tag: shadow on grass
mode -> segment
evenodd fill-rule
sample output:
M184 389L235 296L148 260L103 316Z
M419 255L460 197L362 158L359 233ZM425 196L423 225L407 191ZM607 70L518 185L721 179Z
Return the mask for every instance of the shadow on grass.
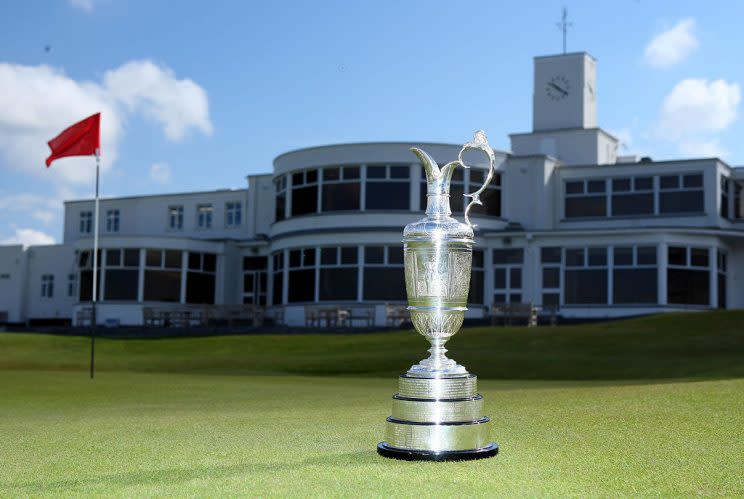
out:
M309 466L331 466L368 465L381 459L374 449L367 451L317 456L296 462L253 463L219 466L205 466L190 468L175 468L114 473L85 478L61 480L39 480L22 483L0 482L0 490L25 493L51 493L68 492L91 487L125 487L155 485L157 486L180 485L193 480L217 480L243 474L272 473L283 471L293 472Z

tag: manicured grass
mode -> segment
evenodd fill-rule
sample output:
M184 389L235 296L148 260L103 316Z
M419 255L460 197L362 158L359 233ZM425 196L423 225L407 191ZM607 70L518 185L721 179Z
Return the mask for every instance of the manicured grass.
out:
M482 378L505 379L631 379L744 377L744 312L712 312L667 314L631 320L560 327L465 328L447 344L449 355ZM385 333L346 335L259 335L157 340L97 340L97 367L102 371L235 373L256 374L334 375L394 377L427 355L428 342L413 331ZM89 340L85 338L8 334L0 334L0 369L80 370L87 368L89 360Z
M396 376L425 355L426 341L411 332L337 336L257 336L156 340L97 340L98 374L93 382L87 377L88 339L26 334L0 334L0 497L53 496L398 496L402 497L539 496L641 496L744 495L744 313L668 314L628 321L555 328L484 328L463 330L451 343L451 355L479 376L479 391L485 396L485 413L492 418L492 434L503 450L495 459L460 463L410 463L379 458L375 452L396 386Z
M93 496L305 496L328 497L365 496L410 497L558 496L574 495L604 497L635 495L650 496L737 495L744 493L744 415L744 380L656 383L508 381L481 381L480 390L486 398L486 413L493 418L492 437L502 445L501 455L489 460L460 463L410 463L379 458L373 449L382 436L384 419L389 413L395 379L175 374L102 373L93 383L82 373L0 371L0 386L4 387L0 421L0 496L56 495Z

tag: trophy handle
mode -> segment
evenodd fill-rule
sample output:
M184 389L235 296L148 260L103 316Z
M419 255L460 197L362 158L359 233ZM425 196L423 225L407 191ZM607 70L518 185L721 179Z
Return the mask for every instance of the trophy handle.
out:
M488 158L490 162L486 179L482 186L476 191L470 194L464 194L464 196L472 198L466 207L464 214L465 223L472 227L476 227L469 221L469 212L473 205L482 205L479 195L485 190L492 180L495 172L495 155L493 150L490 146L484 131L480 130L475 133L472 141L466 143L461 150L458 156L458 163L465 168L470 168L463 160L463 154L468 150L475 150L482 151Z

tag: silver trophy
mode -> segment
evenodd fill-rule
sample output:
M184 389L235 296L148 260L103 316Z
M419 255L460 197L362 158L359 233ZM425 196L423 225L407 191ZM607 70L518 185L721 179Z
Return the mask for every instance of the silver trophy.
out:
M411 148L424 165L427 179L427 202L426 217L405 227L404 232L405 277L410 315L415 329L431 343L430 356L412 367L399 378L399 388L393 399L392 415L386 422L385 440L378 445L378 453L386 457L410 460L460 460L490 457L498 453L498 445L489 441L489 419L482 414L483 398L477 392L477 378L456 362L446 357L444 345L461 327L465 314L471 273L474 232L468 214L473 205L481 203L479 196L486 188L494 175L495 157L483 131L477 131L472 140L463 146L456 161L445 164L441 169L427 153L417 148ZM451 217L449 194L452 172L458 166L469 168L462 159L467 150L483 151L490 162L486 180L478 191L465 195L472 199L465 210L464 224Z

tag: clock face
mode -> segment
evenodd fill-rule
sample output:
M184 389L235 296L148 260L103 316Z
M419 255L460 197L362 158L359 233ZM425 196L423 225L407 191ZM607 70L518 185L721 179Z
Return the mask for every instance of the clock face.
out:
M562 76L554 76L546 83L546 93L548 97L555 101L561 100L568 96L570 91L570 85L567 79Z

